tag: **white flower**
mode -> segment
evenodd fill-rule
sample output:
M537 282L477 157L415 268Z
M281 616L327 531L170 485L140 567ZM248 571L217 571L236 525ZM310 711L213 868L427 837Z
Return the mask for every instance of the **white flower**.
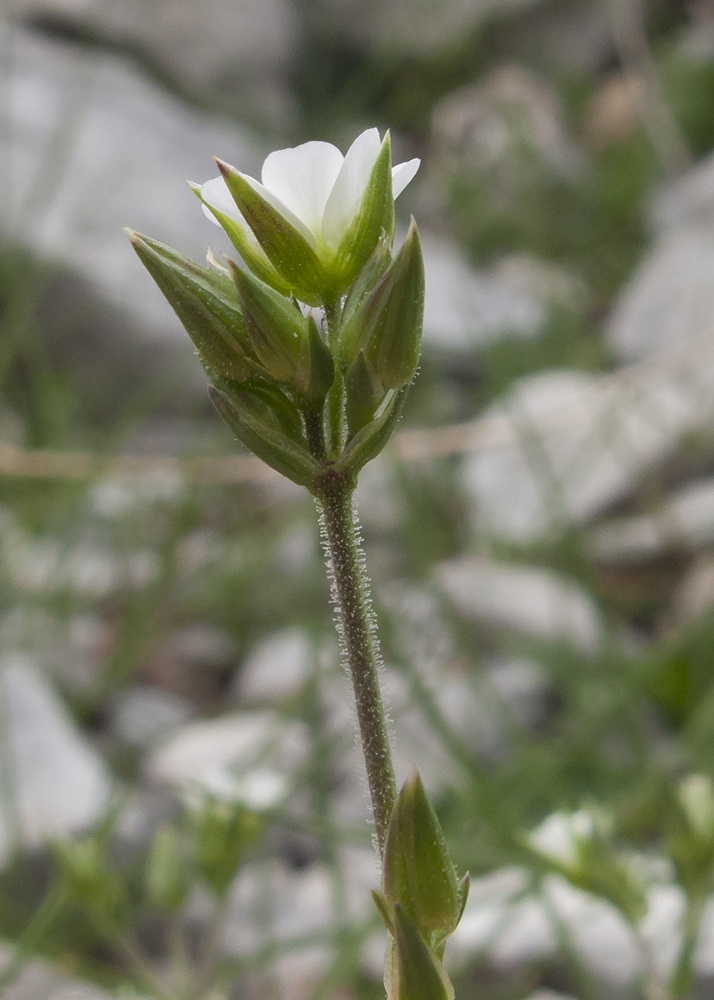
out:
M329 256L335 252L359 212L369 179L381 147L379 132L374 127L362 133L353 143L345 156L331 142L311 141L295 147L276 151L268 156L262 167L261 182L242 174L245 180L289 222L321 256ZM249 236L250 231L234 201L223 178L219 177L204 183L200 189L205 214L216 224L220 224L210 211L211 207L241 225ZM392 168L393 196L397 197L415 176L420 163L419 159L411 159Z
M528 844L532 849L548 859L569 868L576 866L578 862L579 846L582 842L591 839L595 832L595 822L593 816L584 809L573 813L557 812L550 815L534 830L527 836Z

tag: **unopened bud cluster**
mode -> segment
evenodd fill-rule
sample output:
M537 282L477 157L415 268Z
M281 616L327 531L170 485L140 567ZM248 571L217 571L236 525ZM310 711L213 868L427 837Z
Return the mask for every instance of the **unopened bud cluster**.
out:
M382 141L375 128L360 135L344 158L331 144L316 142L271 154L264 163L262 184L219 160L220 178L193 188L210 218L224 229L241 258L221 265L211 254L206 267L149 238L129 231L134 248L190 335L212 386L211 394L216 408L243 444L276 470L316 493L325 467L351 478L384 446L391 433L419 361L424 299L424 271L418 232L413 222L400 250L393 255L394 198L416 172L418 160L392 167L389 134Z

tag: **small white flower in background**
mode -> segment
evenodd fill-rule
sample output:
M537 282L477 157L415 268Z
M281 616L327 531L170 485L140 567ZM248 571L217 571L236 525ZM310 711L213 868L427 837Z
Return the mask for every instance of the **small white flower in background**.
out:
M377 129L372 127L356 138L345 156L331 142L311 141L295 147L272 152L264 162L261 175L262 183L246 175L241 176L299 231L313 248L335 251L359 212L369 179L381 147L381 140ZM216 224L220 224L210 211L210 206L249 230L223 178L218 177L203 184L200 189L206 215ZM405 189L417 172L421 160L414 159L392 167L393 194L395 198Z
M556 812L547 817L539 826L529 833L527 843L529 847L547 859L567 868L575 867L579 860L579 844L589 840L595 835L596 825L593 815L585 810L580 810L574 813Z

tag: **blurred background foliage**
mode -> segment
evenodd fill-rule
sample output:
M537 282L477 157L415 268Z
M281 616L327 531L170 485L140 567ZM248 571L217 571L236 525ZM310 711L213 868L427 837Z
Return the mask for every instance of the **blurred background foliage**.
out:
M416 762L437 805L459 872L472 871L473 897L451 952L458 997L490 1000L709 997L713 988L714 724L714 6L706 0L313 0L5 0L0 25L0 694L0 987L6 996L46 1000L72 987L83 996L379 998L383 940L368 894L377 877L361 778L311 500L243 456L209 406L196 356L120 234L128 223L201 259L207 244L224 251L183 181L208 179L214 153L255 174L268 150L320 138L346 146L364 127L392 128L397 161L420 155L421 173L398 204L402 226L413 212L424 235L428 292L423 362L395 446L365 471L359 495L402 781Z

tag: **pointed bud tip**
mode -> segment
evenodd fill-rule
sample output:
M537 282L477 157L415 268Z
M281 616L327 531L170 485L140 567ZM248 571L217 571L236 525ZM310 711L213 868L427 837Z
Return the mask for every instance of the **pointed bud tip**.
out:
M237 172L233 166L222 160L218 157L214 156L213 158L220 172L224 177L228 177L233 173Z
M142 238L140 234L134 230L127 226L122 229L132 244L135 245L140 242Z

